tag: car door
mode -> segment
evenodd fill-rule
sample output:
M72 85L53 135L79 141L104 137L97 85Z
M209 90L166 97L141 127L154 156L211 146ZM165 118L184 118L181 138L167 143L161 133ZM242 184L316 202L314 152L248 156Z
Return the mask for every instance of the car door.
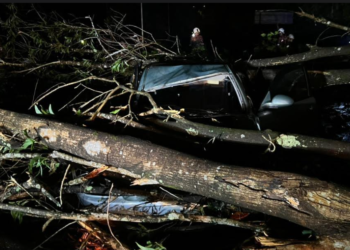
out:
M319 122L318 118L319 116L315 98L311 96L307 78L304 68L299 66L283 70L277 75L260 107L258 115L260 123L261 129L270 129L285 132L311 134L315 134L318 132Z

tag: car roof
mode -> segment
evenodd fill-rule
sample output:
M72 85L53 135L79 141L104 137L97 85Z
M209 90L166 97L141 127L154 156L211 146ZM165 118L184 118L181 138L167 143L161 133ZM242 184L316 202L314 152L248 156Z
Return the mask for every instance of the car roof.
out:
M153 64L146 67L143 74L139 85L138 90L142 90L147 92L154 91L160 89L177 86L200 80L200 79L205 78L212 77L229 75L231 72L229 68L226 64L208 63L180 63L182 64L174 63L156 63L158 64Z

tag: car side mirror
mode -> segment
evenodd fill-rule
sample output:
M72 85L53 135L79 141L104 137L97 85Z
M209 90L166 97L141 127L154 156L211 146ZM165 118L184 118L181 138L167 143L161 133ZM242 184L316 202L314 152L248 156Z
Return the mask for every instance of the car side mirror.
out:
M294 100L288 96L284 95L275 95L271 102L268 102L263 105L262 108L279 108L283 107L290 106L294 103Z

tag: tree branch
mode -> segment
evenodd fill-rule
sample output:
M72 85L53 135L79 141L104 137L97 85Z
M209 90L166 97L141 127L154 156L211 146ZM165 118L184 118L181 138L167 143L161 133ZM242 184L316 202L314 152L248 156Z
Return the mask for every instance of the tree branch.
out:
M247 64L253 67L263 67L276 66L294 63L300 62L304 62L320 58L340 56L350 56L350 45L346 46L338 47L321 47L313 46L310 51L286 56L270 58L250 60Z
M237 221L229 219L223 218L218 218L210 216L185 215L176 213L170 213L165 216L153 216L147 215L143 216L137 215L130 216L128 215L124 215L100 213L81 214L71 213L55 212L32 208L12 205L0 203L0 210L14 211L23 213L25 215L33 217L42 218L53 218L59 220L72 220L85 222L90 221L117 221L139 223L160 223L172 221L176 221L193 222L213 224L219 225L223 225L247 229L257 232L262 232L268 229L264 228L266 227L254 225L246 222Z
M295 12L295 14L299 15L299 16L308 18L316 22L321 23L330 27L336 28L339 29L346 31L350 31L350 27L345 26L334 23L324 18L315 17L314 15L309 14L302 11L303 12Z

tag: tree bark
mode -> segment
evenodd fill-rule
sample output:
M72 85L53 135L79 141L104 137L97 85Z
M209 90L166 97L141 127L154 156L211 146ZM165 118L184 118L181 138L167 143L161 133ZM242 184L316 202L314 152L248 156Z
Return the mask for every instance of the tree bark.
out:
M27 130L29 135L33 138L38 137L51 148L65 151L83 158L104 164L121 167L144 178L156 180L160 185L193 193L216 199L270 215L286 219L313 230L320 235L342 235L342 237L349 237L350 203L350 191L346 188L320 180L296 174L273 171L266 171L234 166L230 166L195 157L128 136L116 136L45 119L8 111L0 110L0 126L15 133L23 134L22 130Z
M313 88L317 89L336 85L349 85L350 83L350 70L348 69L333 69L319 70L316 69L312 70L307 70L308 75L310 82L310 87ZM271 68L267 68L262 70L262 72L264 79L270 82L272 82L278 73L278 71Z
M339 29L346 31L350 31L350 27L345 26L334 23L324 18L320 18L316 17L313 15L306 13L302 11L303 12L296 12L294 13L302 17L306 17L314 21L315 22L321 23L327 26Z
M197 123L186 120L182 122L162 122L161 120L153 118L148 118L152 125L156 125L163 128L167 128L169 130L178 132L195 137L197 137L208 140L212 140L224 142L261 146L264 150L271 146L272 141L273 143L282 150L289 150L293 149L299 151L304 151L317 153L334 157L346 159L350 159L350 144L344 142L320 138L301 135L285 135L278 132L269 130L261 131L234 129L214 126ZM288 138L290 138L291 143L288 143ZM271 138L271 143L268 139Z
M337 56L350 56L350 45L346 46L338 47L321 47L313 46L310 51L286 56L270 58L250 60L247 64L253 67L265 67L282 65L294 63L299 62L304 62L320 58L332 57Z
M266 247L272 247L276 250L320 250L339 249L345 250L349 248L350 242L348 239L339 239L331 237L322 237L315 241L307 241L287 240L283 240L273 239L266 237L256 237L256 241L264 248L253 248L256 249L266 249ZM243 248L248 249L249 248Z
M325 70L321 71L315 70L308 70L307 72L308 74L310 79L313 79L312 83L316 83L311 87L314 88L320 88L337 85L345 85L350 84L350 70L348 69L340 69L338 70Z

